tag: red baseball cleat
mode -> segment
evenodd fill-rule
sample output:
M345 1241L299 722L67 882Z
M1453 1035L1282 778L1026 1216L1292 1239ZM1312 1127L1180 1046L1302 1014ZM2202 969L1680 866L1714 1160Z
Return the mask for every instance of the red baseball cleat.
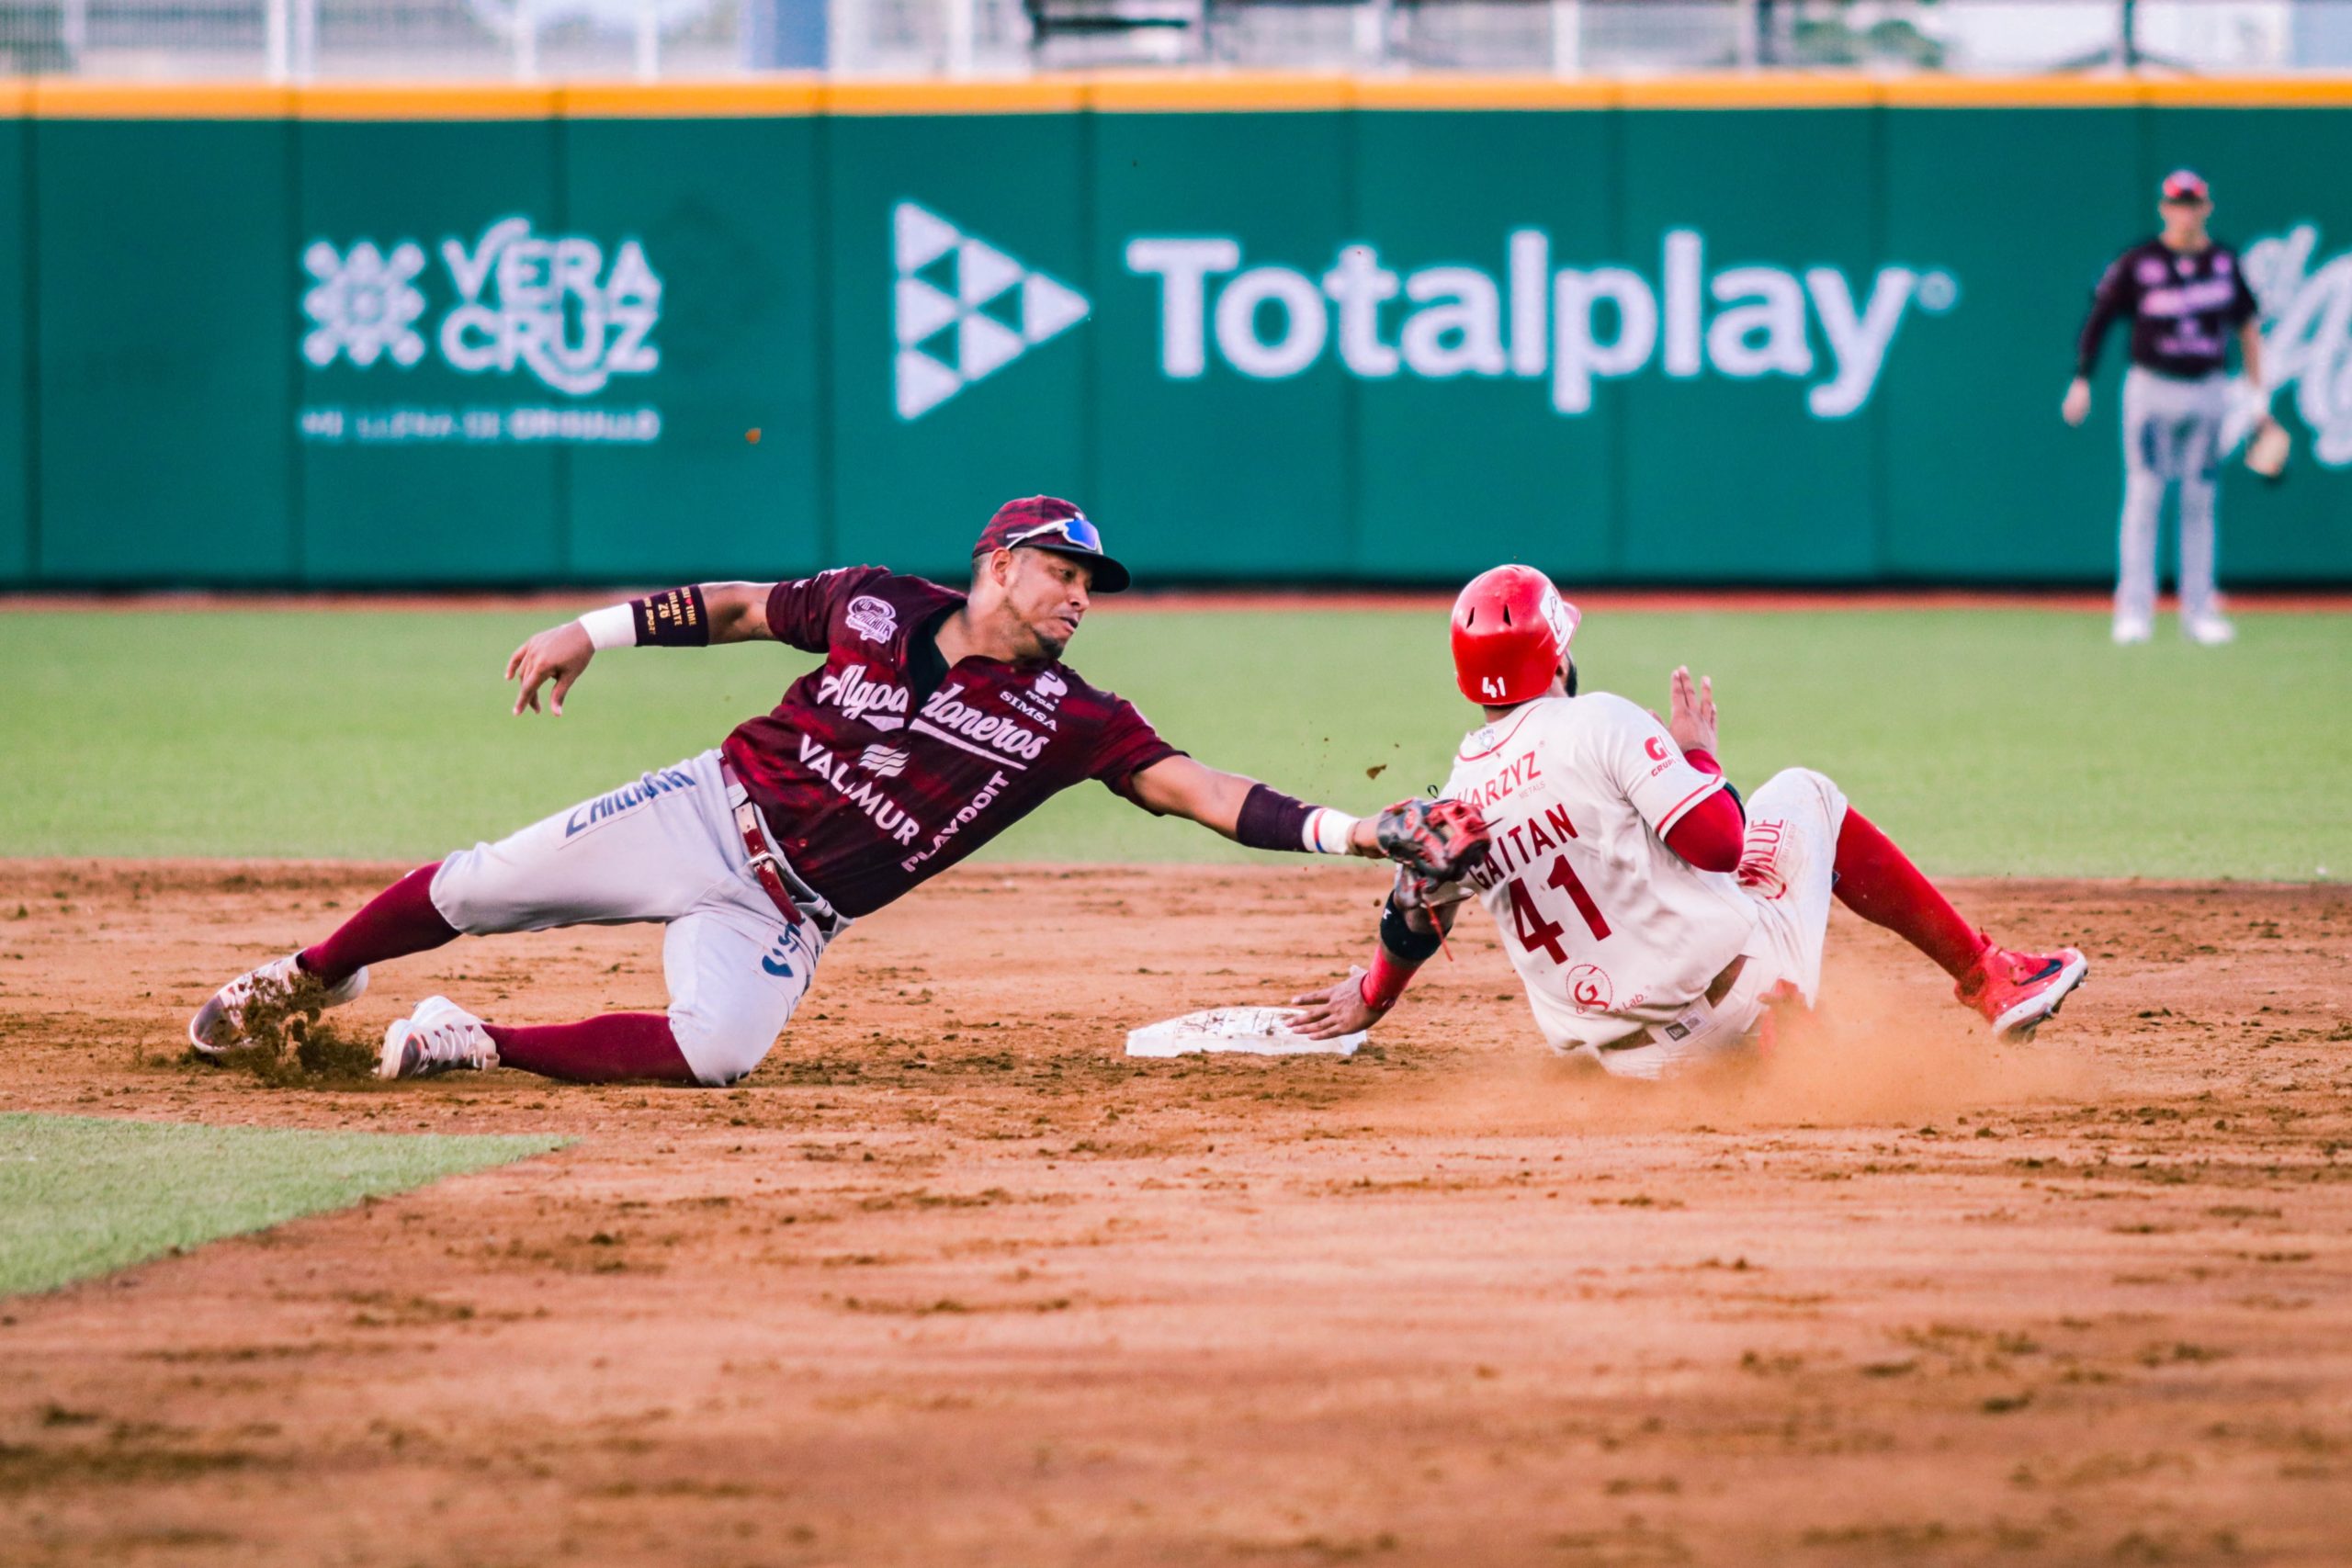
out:
M2038 1026L2059 1010L2065 998L2087 976L2087 961L2080 951L2069 948L2045 954L2011 951L1988 943L1973 969L1954 987L1957 999L1985 1016L1996 1036L2005 1040L2029 1040Z

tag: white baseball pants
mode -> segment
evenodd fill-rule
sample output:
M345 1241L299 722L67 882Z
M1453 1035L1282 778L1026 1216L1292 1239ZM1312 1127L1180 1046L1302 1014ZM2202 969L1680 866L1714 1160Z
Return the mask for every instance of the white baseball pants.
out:
M2118 621L2152 619L2157 592L2156 537L2166 489L2178 486L2179 587L2183 617L2198 618L2216 610L2216 479L2222 456L2222 431L2230 408L2230 377L2221 372L2195 380L2170 378L2134 365L2126 374L2122 389L2122 434L2125 470L2115 610Z
M788 924L752 874L731 812L743 791L725 781L716 750L664 768L492 842L451 854L443 862L429 889L436 908L460 932L481 935L583 924L664 922L663 960L672 1031L697 1081L709 1086L733 1082L758 1066L806 993L829 939L811 919Z
M1747 803L1747 829L1738 881L1757 907L1758 921L1742 955L1747 961L1731 988L1715 1004L1700 998L1668 1023L1649 1026L1646 1044L1593 1052L1602 1066L1618 1075L1656 1080L1747 1047L1770 995L1783 985L1794 987L1809 1007L1817 1000L1833 890L1836 851L1849 803L1834 783L1819 773L1801 768L1782 771L1758 788Z

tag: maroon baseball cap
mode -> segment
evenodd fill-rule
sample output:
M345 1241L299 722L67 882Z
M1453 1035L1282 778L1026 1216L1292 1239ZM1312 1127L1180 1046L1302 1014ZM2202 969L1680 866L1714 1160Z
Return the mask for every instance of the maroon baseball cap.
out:
M1121 592L1131 584L1128 570L1104 552L1100 532L1074 503L1054 497L1037 496L1011 501L1000 508L977 540L972 553L976 558L1000 548L1032 547L1086 560L1092 566L1091 592L1106 593Z
M2179 168L2165 175L2161 186L2161 199L2166 202L2206 202L2211 200L2207 182L2193 170Z

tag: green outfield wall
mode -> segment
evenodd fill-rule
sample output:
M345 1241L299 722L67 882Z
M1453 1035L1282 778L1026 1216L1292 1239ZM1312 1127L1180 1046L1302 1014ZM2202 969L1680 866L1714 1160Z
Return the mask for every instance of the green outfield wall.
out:
M2109 345L2093 425L2070 431L2055 416L2086 293L2108 258L2150 231L2160 173L2189 163L2214 182L2217 232L2247 251L2299 457L2287 485L2224 480L2224 575L2239 580L2352 581L2352 186L2326 173L2352 158L2352 83L1360 82L1245 77L992 85L406 90L23 86L0 93L0 576L6 586L501 584L782 574L856 559L950 570L998 501L1043 490L1080 498L1145 579L1444 581L1516 557L1580 581L2097 581L2112 567L2120 338Z

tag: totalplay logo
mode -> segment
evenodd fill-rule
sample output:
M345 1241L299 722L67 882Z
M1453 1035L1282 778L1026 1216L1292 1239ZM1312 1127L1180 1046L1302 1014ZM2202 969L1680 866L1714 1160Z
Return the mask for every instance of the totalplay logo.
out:
M1713 374L1741 380L1777 376L1809 381L1804 406L1815 418L1845 418L1868 402L1906 310L1939 314L1957 303L1958 285L1947 272L1881 265L1857 284L1838 267L1742 265L1709 271L1703 236L1694 228L1667 231L1656 278L1624 265L1555 265L1547 232L1525 228L1509 233L1501 275L1466 265L1431 266L1403 274L1385 266L1372 243L1345 244L1319 276L1278 264L1244 266L1241 243L1227 237L1137 237L1125 245L1126 269L1159 285L1160 372L1173 381L1201 378L1215 355L1245 378L1275 381L1305 373L1335 351L1341 368L1361 379L1517 377L1548 383L1554 411L1577 417L1595 408L1596 383L1634 376L1657 365L1673 379Z
M1456 262L1399 271L1368 241L1340 245L1328 268L1246 262L1239 240L1221 235L1136 235L1125 242L1117 309L1157 307L1158 372L1170 382L1202 381L1216 367L1254 381L1283 381L1330 362L1357 379L1521 378L1547 390L1553 412L1573 419L1594 411L1608 383L1647 374L1748 381L1781 378L1803 385L1802 407L1815 419L1846 419L1868 405L1905 319L1946 314L1959 304L1959 283L1944 270L1886 264L1851 273L1831 265L1776 265L1744 257L1716 265L1700 229L1673 227L1660 235L1655 272L1632 265L1556 261L1548 231L1523 227L1503 234L1498 269ZM910 422L1091 314L1083 296L910 201L893 211L897 411Z
M1087 317L1091 307L1080 294L912 202L899 202L893 211L895 399L899 417L910 422Z

